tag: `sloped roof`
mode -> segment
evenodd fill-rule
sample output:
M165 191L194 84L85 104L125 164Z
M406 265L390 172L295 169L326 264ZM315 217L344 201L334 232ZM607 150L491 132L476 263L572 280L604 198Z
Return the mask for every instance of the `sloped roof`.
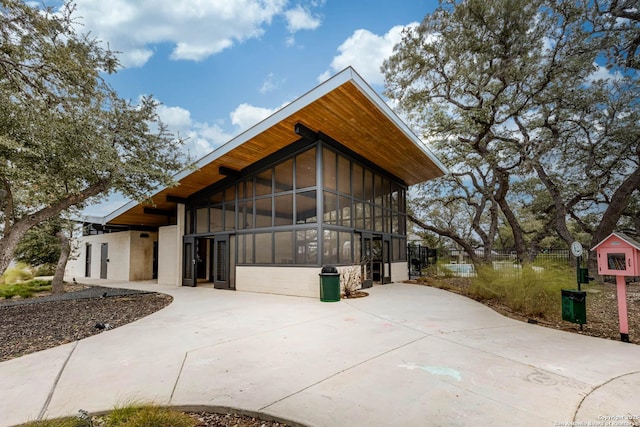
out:
M301 137L294 132L295 123L300 123L315 131L324 133L402 180L408 185L417 184L446 174L446 168L413 132L386 104L380 97L350 66L278 111L197 161L195 170L188 170L176 175L177 187L159 189L152 197L153 206L160 211L175 209L175 198L186 198L200 190L224 178L219 172L219 166L240 170L291 144ZM105 217L93 222L135 226L166 226L166 217L145 212L145 205L137 202L130 202Z
M599 243L591 249L591 251L595 250L600 246L606 242L612 237L614 236L624 241L633 247L638 250L640 250L640 242L637 241L624 233L620 232L613 232Z

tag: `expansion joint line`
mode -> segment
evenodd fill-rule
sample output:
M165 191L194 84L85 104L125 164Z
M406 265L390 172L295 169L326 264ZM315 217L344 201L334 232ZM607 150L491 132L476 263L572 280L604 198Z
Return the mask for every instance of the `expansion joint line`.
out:
M184 366L189 353L190 352L186 351L184 356L175 382L169 399L169 403L171 403L173 399L178 383L181 377Z
M611 378L603 383L596 386L586 394L583 397L577 406L573 417L573 421L576 421L576 417L577 417L580 410L586 399L599 389L612 382L616 380L627 376L632 375L640 374L640 371L634 371L619 375L615 377Z
M71 351L69 353L57 375L49 392L46 400L41 410L38 415L37 420L42 420L46 412L51 401L60 379L69 361L78 345L79 341L76 340Z

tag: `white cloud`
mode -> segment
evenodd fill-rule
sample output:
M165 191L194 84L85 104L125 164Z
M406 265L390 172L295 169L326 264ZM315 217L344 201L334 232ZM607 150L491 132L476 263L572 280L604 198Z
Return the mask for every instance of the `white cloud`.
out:
M259 107L244 103L241 103L230 115L232 124L236 127L239 132L243 131L253 126L271 115L284 106L286 103L279 107L271 109L269 108Z
M82 24L78 30L82 32L90 32L92 36L109 44L111 49L121 52L120 59L124 66L143 66L154 53L154 46L164 43L174 46L170 57L175 60L202 60L247 39L260 37L275 16L284 16L289 32L318 28L321 19L300 5L287 9L287 0L194 0L185 1L165 0L109 0L76 0L77 14Z
M317 16L313 16L308 10L304 9L301 5L297 5L296 7L285 12L285 16L287 23L287 28L290 32L294 33L300 30L313 30L319 27L321 23L321 19Z
M276 89L281 85L283 81L276 81L275 77L273 73L269 73L266 77L262 85L259 90L260 94L265 94L271 92Z
M406 26L396 26L392 28L384 35L380 36L364 29L357 30L345 41L338 47L339 55L335 56L330 64L330 68L317 78L321 82L325 80L333 74L349 66L354 67L358 72L369 84L384 84L384 79L380 69L384 60L391 56L394 46L401 41L402 32L405 28L417 26L419 24L414 22Z

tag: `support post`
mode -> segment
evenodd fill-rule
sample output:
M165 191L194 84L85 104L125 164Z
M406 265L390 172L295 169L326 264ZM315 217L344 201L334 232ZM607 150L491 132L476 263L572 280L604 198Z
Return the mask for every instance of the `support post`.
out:
M627 310L626 285L625 276L618 275L620 276L616 276L617 297L618 303L618 308L620 331L621 341L629 343L628 317Z

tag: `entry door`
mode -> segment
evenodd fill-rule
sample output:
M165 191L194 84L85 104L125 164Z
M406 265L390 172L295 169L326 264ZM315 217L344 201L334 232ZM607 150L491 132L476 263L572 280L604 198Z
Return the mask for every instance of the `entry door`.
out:
M197 253L196 240L194 237L186 237L185 235L183 242L183 275L182 286L196 286Z
M361 273L363 279L362 288L369 288L373 286L373 238L372 234L368 233L362 233L362 246L361 244L362 251L361 255L362 269Z
M85 277L91 277L91 257L92 247L91 243L86 245L85 262Z
M152 279L157 279L158 277L158 242L154 240L153 245L153 251L152 272Z
M106 279L107 277L107 264L109 260L108 257L108 243L102 243L101 246L101 256L100 277L102 279Z
M388 237L383 237L382 244L383 244L382 249L382 283L385 284L391 283L391 239Z
M216 235L213 241L213 261L212 265L213 269L213 278L214 288L221 289L231 289L230 266L230 254L229 235Z

